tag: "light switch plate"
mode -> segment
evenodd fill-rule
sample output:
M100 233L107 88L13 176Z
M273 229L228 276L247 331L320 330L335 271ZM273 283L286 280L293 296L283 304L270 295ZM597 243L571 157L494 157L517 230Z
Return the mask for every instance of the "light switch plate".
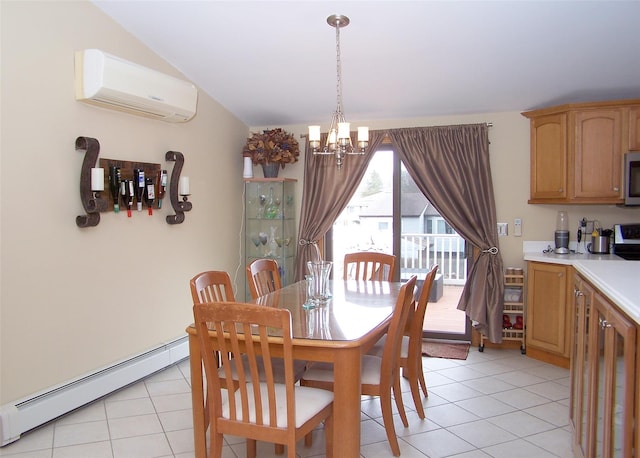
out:
M507 236L508 234L508 223L497 223L498 235L499 236Z
M515 218L514 221L514 236L519 237L523 236L522 235L522 219L520 218Z

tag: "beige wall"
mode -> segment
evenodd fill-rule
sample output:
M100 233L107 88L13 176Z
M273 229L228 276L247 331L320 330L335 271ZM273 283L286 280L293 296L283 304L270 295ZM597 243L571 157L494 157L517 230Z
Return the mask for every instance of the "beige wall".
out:
M522 242L532 240L549 241L553 240L557 211L561 209L568 211L571 232L571 238L574 242L579 220L585 217L590 220L597 220L605 227L611 227L614 223L633 222L640 222L640 208L620 208L615 206L591 205L569 205L565 206L547 205L531 205L527 203L529 195L530 146L529 133L529 121L518 112L504 112L500 113L432 117L398 120L361 121L350 119L348 112L346 115L353 125L367 125L372 129L444 125L489 122L494 123L489 132L491 163L498 222L507 222L509 226L509 236L500 237L500 249L506 266L523 267L522 250ZM303 168L295 166L284 170L290 173L286 176L299 178L298 187L301 193ZM522 218L522 237L513 237L513 223L515 218ZM306 134L307 126L303 125L282 126L297 135ZM252 127L252 131L275 126ZM326 119L317 121L328 123L330 119L330 112Z
M249 128L200 91L197 117L186 124L172 124L94 107L74 101L74 51L94 47L174 76L183 77L89 2L2 2L1 252L0 405L85 374L183 335L192 317L188 280L194 273L211 268L235 272L238 267L242 200L242 164L239 154ZM167 150L182 151L185 157L184 175L190 176L193 208L182 225L168 225L164 218L172 213L169 201L150 218L144 211L128 219L125 214L104 213L97 228L77 228L74 218L84 212L79 197L79 173L84 155L73 148L77 136L97 137L101 145L101 157L159 163L170 171L174 163L163 160ZM243 276L238 283L244 289Z

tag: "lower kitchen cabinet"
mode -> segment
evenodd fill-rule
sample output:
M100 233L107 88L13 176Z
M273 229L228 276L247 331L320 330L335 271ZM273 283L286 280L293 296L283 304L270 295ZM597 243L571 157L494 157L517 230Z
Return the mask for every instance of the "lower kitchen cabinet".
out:
M586 456L587 446L589 395L590 374L589 329L589 319L591 312L595 290L578 275L574 275L574 309L575 317L572 342L571 371L570 421L573 428L573 448L578 456Z
M634 409L637 391L640 384L636 382L636 347L637 325L620 311L606 298L577 274L574 280L574 309L576 316L572 349L571 378L571 396L570 415L573 428L573 448L577 457L631 457L637 440L634 436Z
M529 261L527 265L528 274L526 328L526 346L528 356L563 367L568 368L571 349L571 329L573 321L571 294L573 287L571 279L573 270L573 266Z

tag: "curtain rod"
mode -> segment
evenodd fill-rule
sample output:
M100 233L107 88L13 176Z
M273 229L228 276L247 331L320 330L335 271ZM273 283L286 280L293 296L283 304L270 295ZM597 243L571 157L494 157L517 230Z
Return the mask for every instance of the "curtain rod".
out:
M491 122L486 122L485 125L489 128L493 127L493 123ZM308 137L308 133L302 133L301 135L300 133L300 138L304 138Z

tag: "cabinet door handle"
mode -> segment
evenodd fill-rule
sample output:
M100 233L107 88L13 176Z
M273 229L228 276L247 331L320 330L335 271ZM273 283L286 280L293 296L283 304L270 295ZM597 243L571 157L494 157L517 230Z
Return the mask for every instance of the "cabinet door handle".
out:
M558 277L562 277L563 275L563 273L559 272L557 274Z
M619 187L614 187L613 190L615 192L619 192L620 187L619 189Z
M558 192L562 193L563 192L563 188L560 188L559 187Z
M600 317L599 321L600 327L603 329L610 328L613 326L608 321L601 318Z
M576 298L579 297L584 296L584 293L578 289L574 289L574 295Z

